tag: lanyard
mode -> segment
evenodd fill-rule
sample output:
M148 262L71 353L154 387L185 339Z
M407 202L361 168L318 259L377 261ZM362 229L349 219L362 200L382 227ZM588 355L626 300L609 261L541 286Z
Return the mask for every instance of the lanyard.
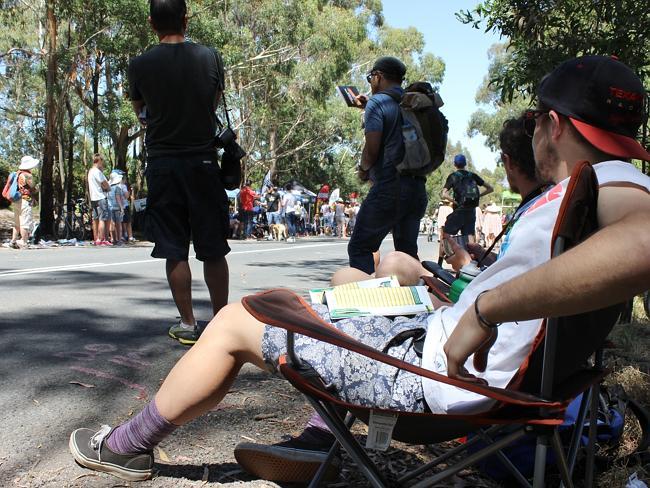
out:
M491 245L482 255L478 261L477 266L479 267L485 259L491 252L495 246L510 229L537 197L543 194L550 186L545 184L538 187L525 197L517 208L513 217L503 228Z

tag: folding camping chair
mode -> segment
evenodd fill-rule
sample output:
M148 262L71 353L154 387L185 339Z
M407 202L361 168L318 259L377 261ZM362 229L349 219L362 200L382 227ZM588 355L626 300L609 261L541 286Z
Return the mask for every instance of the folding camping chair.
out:
M482 442L486 446L430 477L413 485L418 488L432 485L492 455L496 455L521 486L532 486L500 450L526 435L536 436L535 466L532 487L545 487L546 458L549 447L553 450L564 486L573 487L572 478L587 416L589 428L586 450L586 487L593 484L594 454L599 383L605 375L600 348L619 315L619 306L569 317L545 319L528 356L506 389L502 389L453 379L401 361L355 340L320 319L302 298L288 290L278 289L243 298L244 307L258 319L268 324L286 329L288 352L280 361L280 372L306 397L373 487L391 486L348 430L356 418L367 424L372 410L374 414L398 415L392 438L410 444L431 444L458 438L472 432L478 432L477 436L398 479L395 484L401 486L440 464ZM486 412L471 415L416 413L362 407L342 401L326 387L310 366L301 361L294 353L294 337L296 333L324 341L421 376L480 394L497 401L496 406ZM597 229L596 206L598 189L594 171L587 162L579 164L572 174L553 233L552 256L556 256L579 243ZM579 393L584 393L575 429L567 453L563 448L558 429L563 420L566 407ZM318 486L326 466L322 466L310 486ZM335 442L325 465L333 458L338 447ZM348 411L345 420L341 414Z

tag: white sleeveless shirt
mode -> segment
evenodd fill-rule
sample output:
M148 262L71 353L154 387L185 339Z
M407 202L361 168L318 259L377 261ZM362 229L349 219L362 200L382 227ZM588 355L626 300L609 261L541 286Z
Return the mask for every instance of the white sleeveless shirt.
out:
M447 371L447 360L442 347L453 331L462 315L473 303L480 292L493 288L548 261L551 257L551 243L552 231L569 181L568 177L537 199L524 213L511 229L507 248L496 262L483 272L468 285L455 305L438 309L431 315L423 352L422 367L446 375ZM480 374L473 368L473 356L464 364L469 373L486 380L492 387L506 387L528 354L541 324L541 319L503 323L499 329L498 339L489 352L486 371ZM423 391L429 408L435 413L472 413L488 410L495 402L483 396L431 380L423 378ZM633 183L650 191L650 178L639 171L632 164L620 161L608 161L593 165L600 185L617 182Z

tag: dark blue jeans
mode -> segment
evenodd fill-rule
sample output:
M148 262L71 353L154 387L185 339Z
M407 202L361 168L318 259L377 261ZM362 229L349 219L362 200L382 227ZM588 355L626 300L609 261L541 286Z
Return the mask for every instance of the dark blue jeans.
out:
M244 216L244 237L247 238L251 236L253 227L253 219L254 215L253 211L242 210L242 212Z
M286 215L288 237L295 237L296 233L296 214L292 212L287 212Z
M357 216L353 234L348 246L349 262L350 266L370 274L374 272L374 263L372 253L378 250L383 240L389 232L393 231L394 246L396 251L401 251L418 259L418 252L417 241L421 219L425 213L427 205L427 198L424 179L401 176L398 182L389 185L375 184L362 204Z

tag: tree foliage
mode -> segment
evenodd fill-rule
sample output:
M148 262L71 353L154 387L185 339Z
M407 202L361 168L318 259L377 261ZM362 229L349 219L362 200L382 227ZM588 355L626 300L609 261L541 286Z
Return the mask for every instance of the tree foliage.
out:
M396 29L384 23L380 0L190 0L188 39L216 48L223 54L227 73L226 90L232 120L248 156L244 161L244 174L258 183L269 169L274 169L280 182L295 178L314 189L326 182L341 188L344 193L364 191L353 169L360 156L363 140L359 111L346 108L335 93L336 84L355 84L363 91L369 89L364 78L373 60L380 55L400 56L409 67L409 80L426 80L438 87L445 73L443 60L424 50L424 36L414 28ZM41 218L51 219L52 207L85 195L85 176L94 152L103 152L110 166L128 170L136 196L143 188L143 130L132 111L128 95L127 67L129 59L158 43L147 22L148 4L147 0L0 0L0 175L27 153L43 157Z
M619 59L635 69L641 78L647 82L650 71L650 35L650 20L647 3L634 0L602 1L564 0L533 1L529 0L488 0L480 3L472 10L462 11L456 15L464 23L498 33L508 40L507 48L511 54L510 58L490 80L495 86L502 100L511 101L517 93L527 96L532 95L543 76L567 58L590 54L616 55Z
M647 90L650 86L650 17L647 3L634 0L602 1L564 0L484 0L473 9L459 12L456 16L461 22L499 34L507 40L504 48L495 48L487 82L482 89L490 94L483 100L490 102L496 110L492 113L480 110L473 116L468 129L470 133L477 131L486 135L491 146L495 144L494 136L501 121L511 113L534 101L536 89L543 76L566 59L583 55L613 55L636 71ZM648 145L650 133L647 116L642 127L642 144ZM646 115L650 106L646 99Z
M512 100L503 100L497 90L494 83L490 81L502 76L509 61L510 55L504 44L495 44L490 48L488 55L490 62L487 74L476 95L476 101L479 107L471 116L468 124L467 133L471 138L479 133L485 136L487 146L494 152L499 152L499 134L505 121L510 118L517 117L527 108L531 105L531 98L518 93L514 95Z

